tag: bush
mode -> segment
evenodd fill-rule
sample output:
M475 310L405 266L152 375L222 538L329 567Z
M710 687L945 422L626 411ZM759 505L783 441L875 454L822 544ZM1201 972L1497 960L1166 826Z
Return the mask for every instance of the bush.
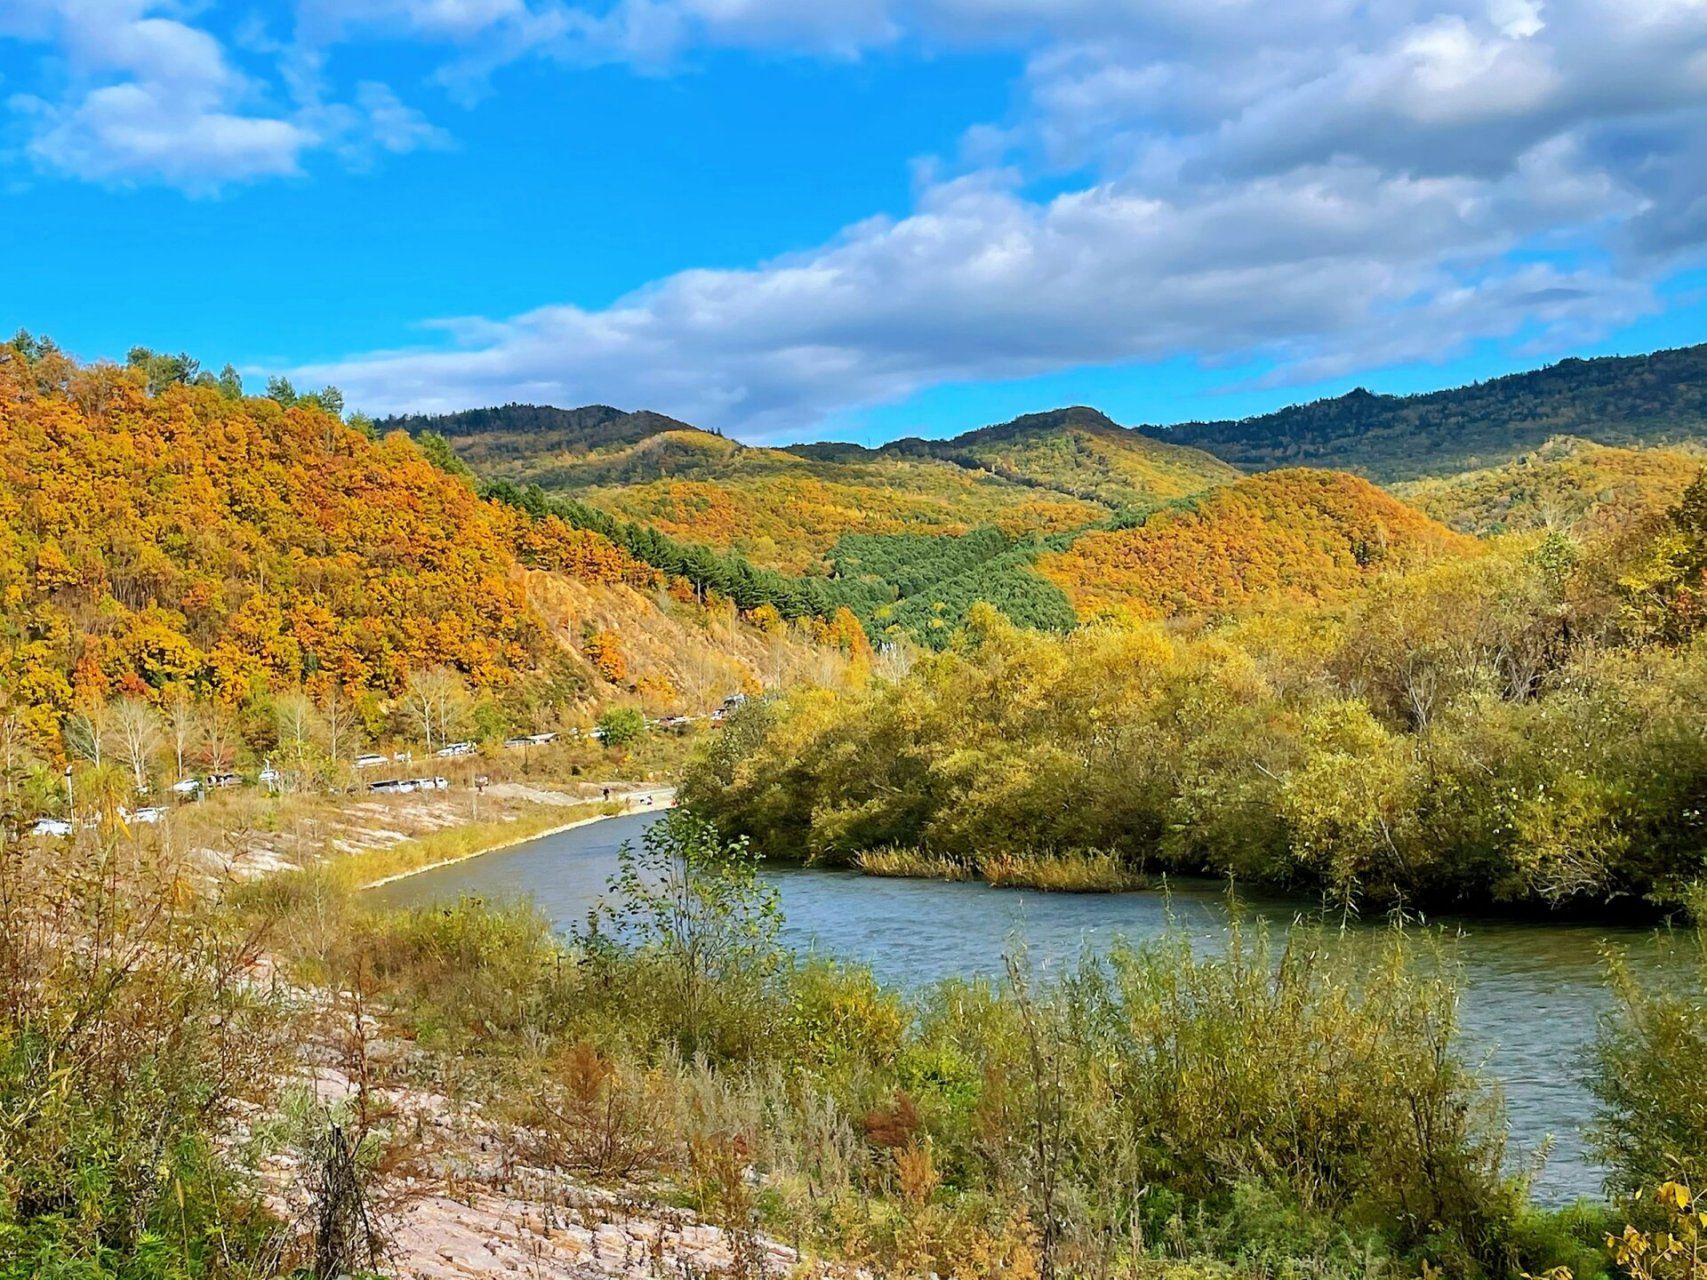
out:
M647 726L644 713L637 707L623 706L608 709L599 717L596 727L598 735L606 747L619 748L632 745L644 735Z
M279 1012L253 978L254 938L186 899L183 869L139 843L115 839L45 852L11 841L0 847L0 1277L45 1275L146 1277L237 1276L260 1271L263 1247L278 1231L239 1178L220 1146L240 1106L267 1098L281 1064Z
M1644 988L1617 956L1610 962L1610 981L1617 1003L1604 1020L1593 1051L1590 1085L1600 1104L1591 1132L1596 1150L1611 1172L1608 1186L1616 1193L1633 1194L1673 1180L1692 1186L1707 1186L1707 1029L1707 933L1697 932L1693 939L1694 981L1673 990Z

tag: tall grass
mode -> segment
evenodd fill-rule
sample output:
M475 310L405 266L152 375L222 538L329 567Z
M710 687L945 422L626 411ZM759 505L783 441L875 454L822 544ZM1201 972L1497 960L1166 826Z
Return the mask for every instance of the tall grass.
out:
M853 862L861 871L875 876L963 881L979 878L995 887L1012 888L1019 887L1071 893L1115 893L1147 889L1154 883L1150 877L1131 868L1120 856L1105 852L1040 853L1021 855L997 853L969 860L901 846L888 846L856 854Z
M1116 893L1148 889L1153 883L1152 878L1133 869L1118 855L1105 852L1084 852L1025 855L995 854L985 857L978 866L981 877L994 887L1022 887L1071 893Z
M47 1276L165 1280L183 1277L255 1277L275 1275L285 1241L232 1160L230 1142L239 1114L268 1101L286 1055L283 1010L258 977L258 933L196 906L183 864L154 848L105 831L68 849L7 840L0 847L0 1278Z
M976 865L965 860L930 854L916 848L890 846L860 852L853 858L854 865L866 874L880 877L937 879L948 881L963 881L973 879L977 872Z

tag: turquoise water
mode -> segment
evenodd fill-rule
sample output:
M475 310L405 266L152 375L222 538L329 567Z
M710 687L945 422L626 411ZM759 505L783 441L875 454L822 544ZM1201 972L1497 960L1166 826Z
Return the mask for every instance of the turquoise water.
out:
M1221 888L1206 882L1176 883L1167 894L1068 895L936 881L879 879L843 871L782 869L769 873L781 893L789 945L866 963L884 981L911 987L952 975L998 975L1006 952L1023 943L1033 964L1046 969L1069 964L1120 935L1135 941L1158 935L1171 917L1209 948L1225 939L1227 916ZM1537 1198L1553 1203L1600 1193L1600 1175L1584 1154L1580 1128L1592 1111L1576 1050L1593 1036L1597 1014L1607 1003L1601 980L1603 947L1626 948L1637 965L1656 962L1651 930L1603 925L1454 919L1434 922L1455 931L1464 980L1462 1012L1472 1051L1505 1090L1514 1158L1551 1146L1536 1186ZM422 905L475 895L491 899L529 897L560 929L574 928L600 898L623 842L636 840L657 814L643 814L581 827L372 890L373 901L396 906ZM1244 904L1251 911L1281 924L1313 910L1314 903L1259 897Z

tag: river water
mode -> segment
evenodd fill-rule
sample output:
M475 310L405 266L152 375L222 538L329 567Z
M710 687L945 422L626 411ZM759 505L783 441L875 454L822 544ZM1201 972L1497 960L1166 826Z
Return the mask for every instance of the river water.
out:
M844 871L781 869L768 873L780 891L789 945L867 964L885 982L913 987L952 975L1000 975L1004 955L1023 942L1034 967L1063 966L1120 935L1137 942L1160 934L1171 918L1209 948L1224 940L1228 915L1220 887L1200 881L1175 883L1167 894L1068 895L927 880L881 879ZM1601 1177L1584 1152L1581 1130L1594 1105L1581 1080L1583 1045L1594 1035L1597 1016L1608 1004L1602 981L1604 948L1619 947L1640 967L1659 963L1653 931L1633 927L1457 918L1432 922L1455 931L1463 984L1461 1009L1471 1051L1504 1089L1514 1158L1521 1160L1550 1142L1550 1151L1534 1187L1536 1198L1551 1204L1600 1193ZM418 906L476 896L491 900L531 898L548 919L565 931L583 923L616 868L617 849L662 815L642 813L581 827L385 885L369 894L375 905ZM1314 903L1242 895L1247 910L1280 924L1312 909Z

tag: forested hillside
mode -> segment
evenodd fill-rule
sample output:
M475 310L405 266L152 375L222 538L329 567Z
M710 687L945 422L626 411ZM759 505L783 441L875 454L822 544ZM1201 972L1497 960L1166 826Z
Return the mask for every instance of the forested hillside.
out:
M752 448L701 431L673 430L630 444L547 459L539 457L516 469L518 478L655 528L668 535L734 551L762 566L798 573L821 563L834 544L847 533L935 532L954 536L989 522L1015 533L1083 527L1108 514L1096 505L928 460L882 459L852 464L819 463L776 450ZM490 474L508 476L510 468L494 467Z
M1476 546L1365 481L1343 473L1299 470L1264 474L1215 491L1188 507L1158 513L1139 527L1081 535L1066 549L1041 558L1038 571L1065 592L1082 618L1113 611L1149 618L1220 611L1262 603L1333 602L1377 577L1446 556L1470 554Z
M1564 360L1546 368L1458 388L1405 397L1374 395L1364 390L1237 421L1200 422L1138 428L1152 438L1202 449L1246 471L1308 466L1349 470L1386 483L1499 465L1540 446L1556 435L1570 435L1610 445L1657 445L1707 438L1707 344L1638 356Z
M484 471L504 463L523 468L536 458L570 456L578 453L639 443L652 435L673 430L693 430L685 424L649 411L630 413L601 404L568 410L547 406L511 404L503 406L473 409L445 415L406 415L389 418L380 425L386 430L403 430L414 437L429 432L445 437L469 465Z
M826 643L843 650L864 646L856 624L808 616L792 626L775 611L740 622L735 602L641 560L597 530L479 496L465 479L432 464L402 432L375 439L364 421L343 422L318 396L243 397L240 385L200 385L189 372L153 368L144 352L128 367L79 365L36 342L0 346L0 614L7 750L55 757L64 725L126 700L154 708L200 703L242 712L290 695L320 706L353 706L370 732L383 731L426 672L460 687L455 700L494 731L533 727L613 697L680 706L692 682L701 702L762 681L791 660L784 650Z
M1238 470L1204 452L1151 439L1119 425L1094 408L1080 406L1029 415L943 440L903 438L873 450L837 444L795 446L790 449L802 456L842 462L887 458L932 458L1020 483L1100 504L1120 513L1137 514L1238 478Z
M1650 516L1674 504L1702 467L1702 453L1692 444L1686 452L1675 449L1633 449L1599 445L1573 437L1558 437L1500 466L1392 485L1395 495L1458 531L1483 535L1551 528L1574 529L1587 524L1621 523Z
M1462 537L1601 523L1638 524L1675 501L1696 471L1688 440L1707 427L1707 346L1630 359L1576 360L1480 385L1407 398L1355 394L1241 422L1126 429L1086 406L1033 414L943 440L904 438L874 449L841 442L754 448L655 414L595 406L572 410L513 405L439 417L396 418L434 455L472 466L497 496L607 537L653 568L733 597L744 609L770 603L785 616L829 619L846 607L871 635L903 636L940 649L982 599L1025 626L1057 631L1110 611L1154 618L1257 608L1284 601L1336 602L1393 572L1475 548ZM1685 440L1682 450L1627 447L1650 438ZM1347 472L1382 478L1396 487L1388 494ZM1242 481L1239 469L1278 473Z
M567 411L510 406L436 418L393 419L413 433L443 435L463 460L484 476L565 494L672 535L736 552L760 565L798 572L819 566L843 536L929 533L957 537L988 525L1014 539L1077 530L1120 516L1131 518L1239 476L1234 469L1204 453L1157 442L1119 427L1093 409L1076 408L1035 415L945 441L901 440L876 450L833 444L771 449L751 447L656 416L596 408Z
M848 862L885 873L983 875L1009 883L1116 889L1157 870L1206 872L1384 906L1515 904L1673 909L1700 878L1707 795L1707 639L1707 480L1696 480L1671 510L1635 526L1503 537L1479 548L1414 514L1385 528L1388 570L1338 600L1306 580L1243 611L1138 621L1129 608L1061 637L1017 629L989 609L974 611L966 631L899 681L838 694L802 693L752 706L697 765L687 791L692 803L776 855ZM1235 575L1244 553L1214 536L1260 528L1251 482L1212 498L1227 518L1180 518L1191 552L1215 546ZM1148 538L1135 546L1135 586L1207 608L1195 579L1214 559L1153 559ZM1353 583L1363 567L1347 550L1345 523L1316 524L1298 562ZM1268 477L1285 491L1319 486L1344 492L1363 482L1299 471ZM1150 578L1171 565L1182 577Z

